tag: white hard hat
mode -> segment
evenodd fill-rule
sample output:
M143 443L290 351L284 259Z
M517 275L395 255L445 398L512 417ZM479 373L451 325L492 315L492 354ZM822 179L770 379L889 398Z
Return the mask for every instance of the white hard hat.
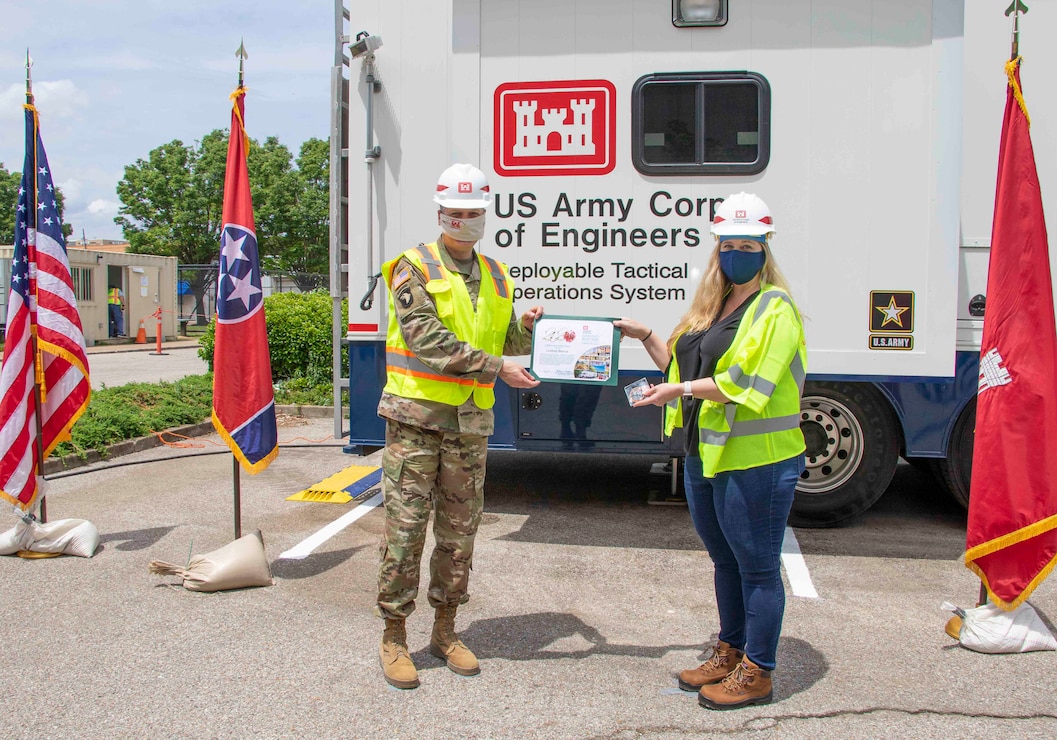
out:
M730 236L764 236L775 232L771 211L763 200L753 194L741 192L730 196L717 207L711 228L711 233L719 237Z
M471 164L457 163L444 170L439 177L433 201L443 207L454 208L485 209L491 205L492 197L486 178L483 172Z

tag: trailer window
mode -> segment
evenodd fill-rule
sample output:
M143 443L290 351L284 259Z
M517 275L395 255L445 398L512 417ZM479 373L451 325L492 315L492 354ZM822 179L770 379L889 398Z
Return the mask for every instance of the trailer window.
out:
M75 297L78 301L85 302L90 302L94 300L93 291L92 287L93 283L92 269L88 268L71 266L71 280L73 287Z
M652 175L681 174L693 175L718 174L745 175L759 173L765 169L769 161L770 89L766 79L755 73L734 72L730 73L688 73L647 75L637 82L633 91L633 161L638 171Z

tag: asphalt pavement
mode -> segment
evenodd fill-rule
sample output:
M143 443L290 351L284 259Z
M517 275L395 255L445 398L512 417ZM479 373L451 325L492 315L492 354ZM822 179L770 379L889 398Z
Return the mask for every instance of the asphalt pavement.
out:
M97 345L87 348L89 367L89 375L93 389L118 386L133 382L154 382L163 381L172 382L188 375L205 373L208 369L207 364L198 355L198 343L196 339L179 339L163 343L159 354L155 343L144 344L126 343L107 345Z
M103 544L93 559L0 560L0 667L31 700L32 711L11 714L13 737L257 737L678 738L703 735L790 737L1057 736L1057 683L1053 652L993 657L969 652L944 635L941 601L972 606L979 583L961 564L966 515L924 474L903 464L889 492L869 513L843 528L794 531L802 562L785 562L788 601L773 705L722 713L709 712L675 685L676 671L702 661L716 628L711 565L692 531L684 506L647 506L647 493L668 484L648 475L650 461L633 457L491 453L484 519L475 555L470 602L459 612L459 633L483 661L480 677L456 677L428 653L430 616L427 604L409 620L409 639L424 685L410 692L386 686L376 660L381 622L371 614L382 516L377 507L286 501L287 497L350 465L378 465L380 452L363 459L343 454L331 420L280 416L280 457L259 476L241 475L241 530L262 530L275 585L209 595L187 591L177 578L149 575L146 564L155 559L177 563L225 545L234 535L232 459L215 434L56 475L48 483L49 519L86 518L100 529ZM88 349L93 388L176 378L206 371L193 340L162 345L112 345ZM1045 619L1057 614L1057 591L1046 581L1031 600ZM308 549L303 560L282 555Z
M242 531L261 529L275 582L271 587L207 594L185 590L176 577L151 575L147 564L154 559L177 563L221 547L234 537L232 459L213 434L178 448L154 448L49 481L48 516L86 518L102 532L102 546L93 559L0 560L0 668L9 679L10 701L19 703L4 722L11 737L681 738L712 735L778 738L1057 737L1057 677L1053 653L989 656L966 651L944 634L943 600L971 607L980 584L958 559L964 546L965 514L919 472L903 464L890 491L868 514L839 529L794 531L817 599L789 595L772 705L719 713L705 710L676 686L676 671L700 663L716 629L711 564L692 531L685 506L648 506L647 490L667 485L649 475L649 461L632 457L491 453L483 521L472 568L471 601L460 609L456 627L483 662L479 677L457 677L427 651L432 612L423 598L408 623L410 645L423 685L412 692L393 689L382 680L377 654L382 622L372 614L382 514L376 507L324 539L302 560L281 557L358 507L285 499L351 464L377 465L381 456L350 457L332 437L332 420L280 417L281 454L266 471L241 477ZM1057 590L1051 580L1042 584L1031 601L1046 618L1057 615Z

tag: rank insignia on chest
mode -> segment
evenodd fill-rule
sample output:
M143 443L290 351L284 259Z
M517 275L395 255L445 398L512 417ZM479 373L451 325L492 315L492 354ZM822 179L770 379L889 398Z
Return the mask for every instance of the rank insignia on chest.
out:
M413 296L410 287L400 292L397 296L398 301L402 307L407 308L411 306L413 302Z

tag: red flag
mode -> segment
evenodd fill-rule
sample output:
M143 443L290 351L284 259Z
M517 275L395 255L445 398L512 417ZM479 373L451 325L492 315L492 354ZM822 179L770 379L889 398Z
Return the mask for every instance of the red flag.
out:
M40 422L44 459L68 436L70 428L86 409L91 394L85 345L51 173L39 131L39 119L34 105L25 105L26 148L17 208L14 258L12 263L3 364L0 373L0 496L24 510L30 510L41 493L38 483L37 411L33 384L40 385Z
M1019 59L1007 63L1008 88L1000 152L987 291L987 302L981 353L977 415L965 562L982 580L992 601L1007 610L1019 606L1054 568L1057 551L1057 344L1047 238L1041 194L1029 132L1030 121L1020 88Z
M243 467L251 474L266 468L278 453L276 420L256 236L246 157L249 142L244 127L244 89L241 85L232 95L233 107L224 189L223 228L220 251L214 362L213 424Z

